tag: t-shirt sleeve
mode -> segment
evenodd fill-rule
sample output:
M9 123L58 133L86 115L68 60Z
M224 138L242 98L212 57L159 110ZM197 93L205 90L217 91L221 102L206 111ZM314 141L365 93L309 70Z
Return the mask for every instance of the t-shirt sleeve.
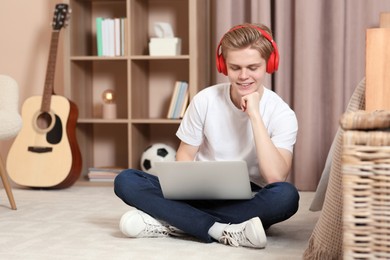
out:
M185 143L195 146L200 146L203 140L203 136L204 112L207 104L199 96L195 96L188 107L179 127L179 128L176 134L179 139Z
M272 125L271 138L272 141L277 148L281 148L289 150L291 152L293 152L293 148L295 144L298 130L298 124L296 116L294 112L290 109L286 110L275 118Z

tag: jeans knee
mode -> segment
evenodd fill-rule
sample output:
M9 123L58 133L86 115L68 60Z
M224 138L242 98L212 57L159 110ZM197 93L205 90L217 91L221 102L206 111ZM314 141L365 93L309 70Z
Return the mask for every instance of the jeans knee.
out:
M296 187L290 183L286 182L283 183L282 194L283 200L285 200L287 205L286 205L290 210L290 212L291 216L295 214L298 211L299 205L300 196L298 191Z
M285 195L289 197L292 201L296 201L296 203L298 203L300 198L299 193L296 187L290 183L285 182L284 185L285 185L284 190Z
M296 187L290 183L286 182L277 182L279 183L275 183L268 185L270 186L266 187L274 191L273 194L277 194L278 199L278 205L282 208L286 209L286 212L291 216L295 214L298 211L300 195Z
M131 180L134 175L134 170L130 169L128 169L121 172L115 177L114 182L114 191L115 193L118 197L122 197L124 189L128 189L132 182L132 180Z

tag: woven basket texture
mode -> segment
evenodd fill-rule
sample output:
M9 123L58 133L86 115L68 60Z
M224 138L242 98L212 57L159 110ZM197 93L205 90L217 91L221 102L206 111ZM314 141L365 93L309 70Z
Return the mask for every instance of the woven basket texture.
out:
M357 112L344 114L340 121L340 125L344 130L343 138L342 161L343 205L343 251L344 259L390 259L390 130L390 111L377 111L373 112L357 111Z

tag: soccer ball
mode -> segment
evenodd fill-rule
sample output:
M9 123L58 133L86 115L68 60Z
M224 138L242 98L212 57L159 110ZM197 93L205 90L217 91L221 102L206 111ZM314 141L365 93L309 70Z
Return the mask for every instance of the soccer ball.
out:
M175 161L176 155L176 150L171 147L165 144L161 143L155 143L145 149L142 155L140 165L141 163L141 169L146 172L155 175L156 173L154 170L154 163L157 161Z

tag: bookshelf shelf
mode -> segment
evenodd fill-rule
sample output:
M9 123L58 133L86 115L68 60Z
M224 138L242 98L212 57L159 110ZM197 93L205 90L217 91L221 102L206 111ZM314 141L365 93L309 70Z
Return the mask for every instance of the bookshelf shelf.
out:
M69 28L65 34L65 81L64 94L78 105L79 115L77 128L79 142L83 158L83 176L84 180L90 167L98 167L109 165L125 168L140 168L139 161L145 148L156 142L166 143L176 149L180 143L175 134L181 119L166 119L176 80L188 82L189 86L190 99L201 89L209 84L208 72L209 48L208 44L209 22L209 0L69 0L72 16ZM111 18L125 18L125 56L97 56L96 24L96 17ZM154 35L153 28L155 22L166 22L171 24L176 37L182 40L182 54L175 56L150 56L148 50L149 39ZM117 93L117 119L102 119L102 92L107 89L112 89Z
M71 59L69 60L74 61L101 61L118 60L128 60L128 57L126 56L110 57L92 56L73 56L69 58Z
M79 124L128 124L129 122L129 120L127 119L112 119L110 120L106 119L102 119L84 118L79 118L78 121Z
M136 60L171 60L186 59L190 59L190 57L189 55L185 55L169 56L158 56L140 55L133 55L129 57L131 58L129 59Z
M132 124L178 124L176 125L180 124L181 120L179 119L135 119L131 120Z

